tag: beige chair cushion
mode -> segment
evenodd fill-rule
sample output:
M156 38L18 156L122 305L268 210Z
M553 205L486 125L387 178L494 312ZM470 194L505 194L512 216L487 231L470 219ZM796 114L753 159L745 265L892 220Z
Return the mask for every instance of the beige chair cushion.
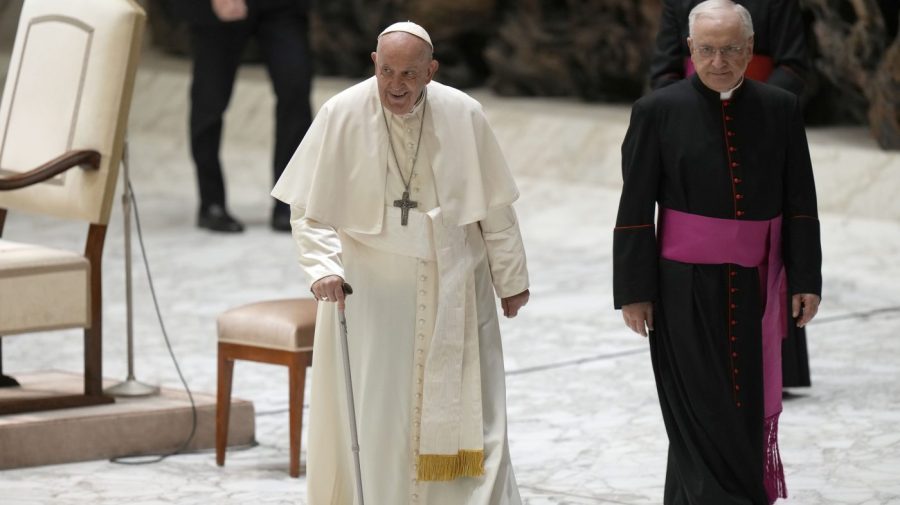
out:
M86 327L90 325L89 263L86 258L76 253L33 245L0 240L0 336L24 332L73 327Z
M292 351L312 351L316 314L316 300L298 298L258 302L231 309L221 314L217 321L219 342L249 345Z

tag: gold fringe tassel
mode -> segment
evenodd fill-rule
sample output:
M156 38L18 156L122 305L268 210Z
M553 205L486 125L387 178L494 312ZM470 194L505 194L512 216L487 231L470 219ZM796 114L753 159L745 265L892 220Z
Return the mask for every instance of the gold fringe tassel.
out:
M418 463L417 476L419 481L447 481L462 477L479 477L484 475L484 450L460 450L457 455L449 455L427 454L418 456Z

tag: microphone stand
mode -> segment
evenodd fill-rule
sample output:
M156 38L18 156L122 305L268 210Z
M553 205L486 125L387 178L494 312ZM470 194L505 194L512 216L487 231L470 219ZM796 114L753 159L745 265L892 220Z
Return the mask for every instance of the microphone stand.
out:
M128 156L128 145L126 140L123 149L123 157L122 161L124 185L122 200L124 220L125 283L126 287L126 322L127 344L127 358L128 374L126 380L104 390L106 394L113 396L128 397L150 396L159 393L159 387L148 385L136 380L134 373L133 317L132 304L131 233L131 212L132 206Z

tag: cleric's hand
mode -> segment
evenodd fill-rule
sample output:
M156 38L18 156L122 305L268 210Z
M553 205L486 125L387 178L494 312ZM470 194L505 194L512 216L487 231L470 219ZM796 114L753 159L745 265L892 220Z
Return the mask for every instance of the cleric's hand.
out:
M653 332L653 306L651 302L638 302L625 305L621 308L624 321L631 330L645 337L648 335L648 330Z
M310 290L318 301L329 302L337 302L340 310L345 309L345 304L344 279L337 275L330 275L320 279L313 283Z
M504 316L508 318L512 318L516 316L519 310L527 304L531 293L526 288L526 290L518 294L501 299L501 304Z
M806 293L792 295L792 317L797 319L796 324L797 328L802 328L814 318L818 310L821 299L818 295Z

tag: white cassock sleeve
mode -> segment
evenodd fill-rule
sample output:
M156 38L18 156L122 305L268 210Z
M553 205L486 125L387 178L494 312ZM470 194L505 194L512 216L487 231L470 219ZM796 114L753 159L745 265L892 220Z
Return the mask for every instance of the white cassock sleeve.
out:
M524 247L515 212L512 206L505 206L489 212L486 218L479 222L484 237L492 279L495 291L498 297L504 298L518 294L529 288L529 282Z
M329 275L337 275L343 278L344 274L341 258L341 243L337 232L331 227L305 217L303 209L292 206L291 213L292 234L298 247L299 264L309 280L310 286L318 280Z

